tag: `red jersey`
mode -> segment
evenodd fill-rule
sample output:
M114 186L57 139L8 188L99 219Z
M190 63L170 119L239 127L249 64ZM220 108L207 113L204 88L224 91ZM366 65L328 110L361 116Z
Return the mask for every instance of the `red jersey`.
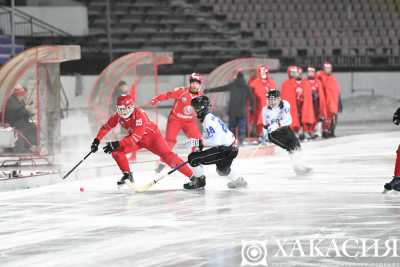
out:
M151 121L148 117L146 113L141 109L136 107L131 116L125 119L121 117L115 112L108 120L100 129L98 133L96 138L100 140L113 128L119 123L123 128L127 130L128 135L121 140L120 144L122 147L131 145L134 143L138 143L143 137L147 135L155 132L157 128L156 124Z
M266 95L271 89L275 89L276 85L275 81L270 78L266 79L256 78L255 79L251 79L251 83L250 81L249 86L250 87L255 97L256 103L256 110L258 109L262 109L267 104L267 100Z
M318 107L316 110L318 113L314 115L318 116L317 120L318 119L326 118L327 117L326 108L326 101L325 96L324 89L320 80L316 79L309 79L307 80L310 85L312 90L312 94L316 96L318 101L318 103L315 103L319 106Z
M316 121L315 117L313 101L312 88L310 84L307 79L302 79L299 86L300 86L301 90L301 101L302 102L298 103L301 108L301 120L303 124L314 124Z
M183 120L188 121L193 120L197 117L191 105L191 100L196 97L203 95L201 92L197 93L191 93L189 88L182 87L178 87L173 90L166 93L158 95L156 98L157 101L162 101L170 99L175 99L170 115Z
M281 89L281 98L284 100L288 101L290 105L290 111L292 119L292 123L290 126L294 131L298 131L300 127L300 123L299 118L297 101L298 93L297 93L299 86L299 81L297 81L293 78L290 78L282 82Z
M326 108L327 112L331 114L335 114L338 113L339 105L340 86L337 80L332 74L328 74L323 71L321 71L317 73L317 78L321 81L323 86L326 99Z

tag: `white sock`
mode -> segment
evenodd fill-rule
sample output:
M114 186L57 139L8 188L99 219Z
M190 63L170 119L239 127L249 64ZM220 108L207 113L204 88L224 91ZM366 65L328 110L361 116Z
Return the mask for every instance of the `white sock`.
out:
M300 150L298 150L290 154L289 155L291 159L292 165L294 169L298 168L303 169L305 166L302 157L302 151Z
M200 165L196 167L191 167L193 172L193 175L197 177L199 177L203 175L204 175L204 171L202 165Z
M234 181L238 178L237 172L232 168L231 169L230 173L226 176L229 180Z

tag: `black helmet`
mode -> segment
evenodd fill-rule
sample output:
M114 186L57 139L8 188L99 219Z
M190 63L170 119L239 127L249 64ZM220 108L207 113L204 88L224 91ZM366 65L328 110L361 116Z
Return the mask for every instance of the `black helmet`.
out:
M280 91L275 89L271 89L267 94L267 98L270 99L276 98L280 97Z
M210 101L208 97L206 96L200 96L193 98L191 102L191 106L192 106L196 113L198 118L201 120L203 120L205 116L209 113Z

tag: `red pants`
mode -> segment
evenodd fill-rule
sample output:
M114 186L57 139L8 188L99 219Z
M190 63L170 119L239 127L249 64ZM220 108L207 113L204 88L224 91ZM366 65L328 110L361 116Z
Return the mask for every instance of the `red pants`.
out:
M172 168L182 163L183 161L179 156L172 152L172 151L158 129L154 133L150 133L143 136L141 140L138 143L128 147L120 147L112 152L112 157L114 158L122 172L130 172L130 169L126 153L134 152L142 148L145 148L153 153L157 155L167 164ZM179 170L181 173L190 178L193 174L192 170L186 165L182 166Z
M256 128L256 133L257 137L259 137L263 135L263 130L264 130L263 126L262 111L263 107L260 108L262 109L256 109L253 116L253 122Z
M330 113L326 116L328 117L324 119L322 126L324 132L330 132L335 129L336 123L336 114L332 113Z
M312 133L314 131L315 127L316 124L304 123L303 124L303 132L306 133Z
M397 154L396 161L395 163L394 176L399 177L400 177L400 146L399 144L397 151L396 150Z
M199 129L195 120L189 121L185 121L177 118L173 116L169 116L167 124L166 133L166 137L164 137L172 150L176 143L176 138L178 134L182 129L187 138L201 139L201 133Z

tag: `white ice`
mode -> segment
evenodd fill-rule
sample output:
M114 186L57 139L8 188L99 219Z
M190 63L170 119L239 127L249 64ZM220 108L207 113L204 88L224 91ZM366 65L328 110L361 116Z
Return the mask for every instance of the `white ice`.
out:
M241 240L250 240L329 238L376 238L385 239L399 236L400 209L400 195L393 193L382 195L383 184L391 179L398 140L398 132L387 132L363 134L307 143L303 145L305 160L315 170L310 176L296 177L290 167L288 155L282 150L273 156L236 160L234 166L249 183L248 189L230 190L226 188L226 180L216 175L212 167L206 169L207 177L207 188L202 192L190 192L182 190L182 184L187 181L182 175L177 174L163 180L148 192L143 194L133 194L126 188L118 191L116 185L118 173L104 177L90 177L76 181L72 179L55 185L32 189L0 193L0 267L26 266L56 267L69 266L133 266L137 267L156 266L241 266ZM269 258L269 266L345 266L366 266L365 260L344 258ZM153 164L139 164L134 167L134 173L137 183L142 183L154 177ZM394 261L388 258L377 258L368 263ZM93 163L99 155L95 155L87 164ZM84 193L78 190L84 186ZM400 263L398 257L394 262ZM108 163L113 163L110 157Z

